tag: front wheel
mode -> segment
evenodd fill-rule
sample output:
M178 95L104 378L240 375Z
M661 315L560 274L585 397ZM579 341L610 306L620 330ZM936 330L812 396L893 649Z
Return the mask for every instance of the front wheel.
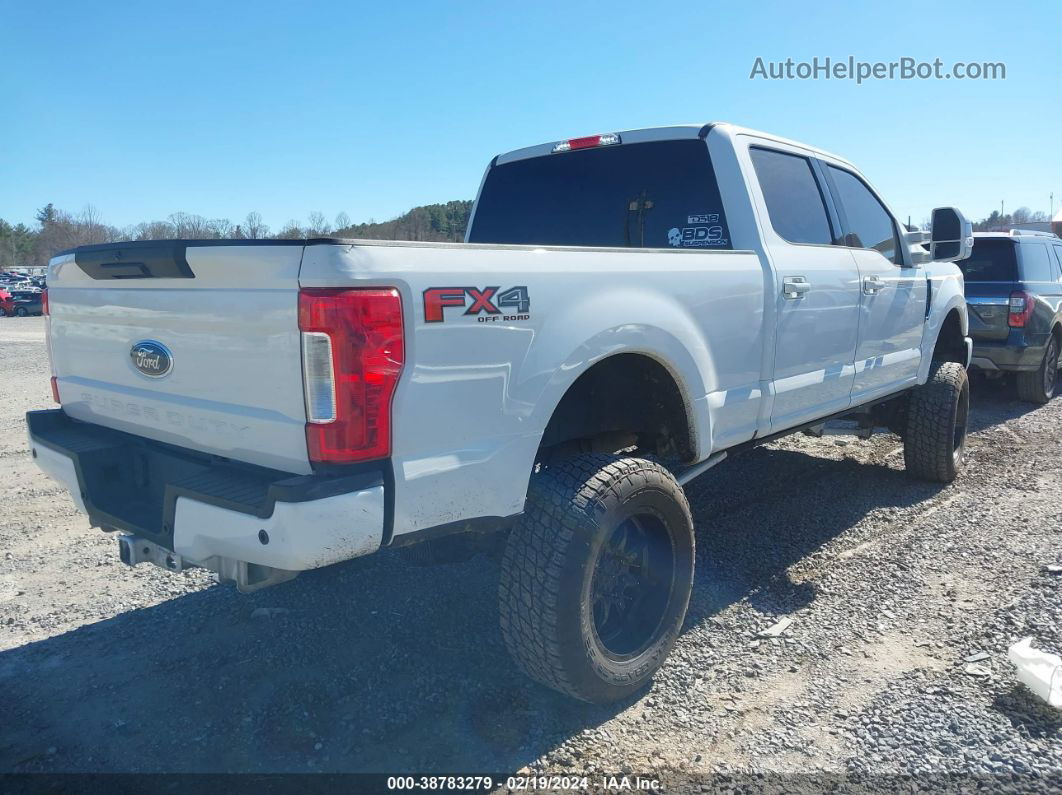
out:
M533 679L588 703L608 703L635 693L646 684L668 655L684 620L692 587L694 564L694 538L690 510L682 488L665 468L648 460L595 454L571 457L531 477L525 513L510 534L503 559L499 592L501 629L509 650L518 666Z
M1037 370L1030 372L1019 372L1016 379L1018 395L1022 400L1039 404L1045 404L1049 402L1055 393L1059 361L1060 349L1058 336L1051 334L1042 362Z
M907 428L904 437L904 459L908 474L916 478L945 483L954 481L962 465L966 441L969 410L969 383L966 370L961 364L950 362L934 362L927 383L912 390L907 409Z

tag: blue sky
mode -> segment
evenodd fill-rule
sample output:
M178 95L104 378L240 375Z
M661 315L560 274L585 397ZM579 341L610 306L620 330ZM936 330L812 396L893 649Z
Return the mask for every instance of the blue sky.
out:
M1016 5L911 3L843 4L598 2L475 3L175 2L0 2L0 218L31 222L35 208L50 202L74 212L91 203L110 224L123 225L185 211L237 221L256 209L274 229L317 210L331 218L343 210L355 221L390 218L414 205L474 196L484 166L495 153L525 145L590 133L673 123L728 120L813 144L851 159L869 176L899 215L919 221L936 205L955 204L976 219L1005 204L1048 211L1050 191L1062 206L1062 5L1055 0ZM748 79L757 55L771 61L852 56L859 60L1003 61L1008 79L1000 81L768 81Z

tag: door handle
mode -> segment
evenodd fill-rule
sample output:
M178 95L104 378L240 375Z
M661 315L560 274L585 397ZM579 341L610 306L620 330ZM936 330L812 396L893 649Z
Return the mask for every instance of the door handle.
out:
M863 292L868 295L872 295L882 290L886 287L886 282L879 277L875 276L868 276L863 279Z
M783 282L783 296L787 299L800 299L811 289L811 285L804 276L794 276L792 277L784 277Z

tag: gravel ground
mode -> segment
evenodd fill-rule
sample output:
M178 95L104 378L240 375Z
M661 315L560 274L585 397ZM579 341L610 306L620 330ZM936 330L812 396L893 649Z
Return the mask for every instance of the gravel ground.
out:
M61 490L33 466L24 441L23 411L50 405L42 320L31 318L0 322L0 771L519 771L655 773L675 781L714 772L716 782L752 773L865 775L966 774L992 788L1011 780L1024 790L1062 773L1062 713L1046 706L1018 684L1005 655L1008 644L1030 634L1045 651L1062 652L1062 577L1046 568L1062 561L1058 543L1062 504L1062 400L1038 409L1017 402L1008 386L975 380L968 465L958 482L945 488L905 478L898 438L793 437L733 458L689 486L698 534L698 578L685 631L648 693L608 709L571 702L520 677L507 657L497 627L496 566L483 558L424 570L390 551L302 576L293 582L246 597L196 571L181 575L119 564L114 538L92 529ZM756 636L784 616L793 623L778 639ZM266 618L251 617L258 607L282 608Z

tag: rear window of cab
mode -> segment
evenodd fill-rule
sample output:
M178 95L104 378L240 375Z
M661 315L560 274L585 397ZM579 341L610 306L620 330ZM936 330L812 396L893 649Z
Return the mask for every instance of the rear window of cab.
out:
M698 139L621 144L557 153L496 165L489 170L479 197L468 238L471 243L692 249L732 249L732 245L718 186L705 141Z

